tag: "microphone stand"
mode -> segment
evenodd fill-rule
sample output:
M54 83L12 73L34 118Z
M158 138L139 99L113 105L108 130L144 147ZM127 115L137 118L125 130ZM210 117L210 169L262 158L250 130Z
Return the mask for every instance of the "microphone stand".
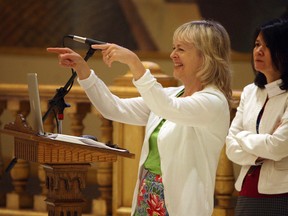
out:
M72 68L72 75L65 85L65 86L60 88L56 90L56 93L54 97L50 100L49 101L49 107L47 111L43 117L42 116L42 120L43 124L44 122L52 110L56 113L57 113L57 119L56 119L58 126L57 131L58 133L62 133L62 121L64 118L64 110L66 107L70 107L70 105L65 103L64 97L69 92L72 87L75 77L76 79L77 74ZM5 173L9 173L12 168L14 167L17 162L18 158L14 157L8 165L5 171ZM84 59L86 61L93 55L96 50L90 47L85 56Z
M69 92L77 75L77 74L72 68L72 75L65 85L65 86L60 88L56 90L56 93L54 97L50 100L49 101L49 107L47 111L42 118L42 122L44 122L52 110L57 114L57 119L56 119L58 127L57 128L57 133L61 134L62 132L62 122L64 118L64 109L68 107L70 107L70 105L66 103L64 99L65 95ZM93 55L96 50L90 47L85 56L84 59L86 61Z

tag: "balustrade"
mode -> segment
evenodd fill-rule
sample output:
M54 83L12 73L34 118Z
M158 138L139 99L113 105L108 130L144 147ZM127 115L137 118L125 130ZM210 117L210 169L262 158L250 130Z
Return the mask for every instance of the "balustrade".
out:
M132 142L128 146L131 152L136 154L136 159L133 161L128 161L135 167L127 172L123 167L119 169L119 166L126 166L127 162L123 159L114 163L99 163L95 164L96 172L93 183L97 185L98 190L93 197L89 197L88 204L83 215L129 215L129 210L125 203L129 203L132 198L132 194L123 196L119 195L125 188L134 187L134 179L137 173L131 173L138 163L139 155L138 155L139 150L129 146L131 144L135 145L133 133L129 138L122 137L127 133L128 129L134 132L141 140L143 129L133 128L115 123L103 118L91 104L83 90L76 84L64 99L72 106L64 111L68 115L64 117L69 119L70 125L63 131L69 134L79 136L83 134L86 127L95 127L95 125L86 125L83 123L88 114L95 116L100 126L98 129L100 134L99 140L106 143L117 140L119 145L127 146L124 142L128 140ZM10 172L13 190L7 193L3 194L0 188L0 215L7 215L7 211L11 210L16 216L21 212L32 211L36 216L45 215L47 208L44 200L47 194L47 189L45 185L46 176L42 166L37 165L33 172L29 162L19 159L18 162ZM227 158L223 149L220 159L216 177L215 196L215 210L212 216L226 216L233 215L233 204L234 182L233 165ZM20 113L29 119L29 114L30 110L27 85L4 84L0 84L0 127L8 123L7 121L14 121L16 114ZM138 93L131 84L131 75L129 72L122 77L115 80L114 84L109 88L120 97L130 97L134 96ZM41 100L41 106L43 113L48 107L48 102L53 96L57 87L52 85L40 85L39 89ZM1 150L9 145L13 153L12 144L7 142L6 137L2 136L0 140L1 147L0 152L0 177L3 177L5 169L12 158L2 153ZM154 73L164 85L176 85L175 81L169 77L163 75L158 66L152 63L145 62L145 66L151 69ZM32 175L36 180L37 186L41 189L33 196L26 187ZM55 129L55 123L51 114L44 122L44 127L45 131L53 132ZM233 92L234 103L231 112L231 120L234 116L239 102L241 92ZM130 184L127 179L122 178L124 173L131 177ZM7 180L7 178L1 178L0 181ZM7 118L7 112L11 117Z

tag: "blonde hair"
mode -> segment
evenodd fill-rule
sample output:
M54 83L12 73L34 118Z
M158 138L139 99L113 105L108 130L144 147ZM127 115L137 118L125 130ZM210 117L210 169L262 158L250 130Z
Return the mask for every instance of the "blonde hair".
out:
M229 36L227 32L223 26L217 22L208 20L202 20L200 21L192 21L184 24L178 27L174 33L173 40L176 41L176 40L181 41L188 43L192 43L201 53L203 57L203 64L199 71L198 70L197 76L204 87L210 84L216 85L219 89L226 97L230 105L232 95L231 84L230 54L230 40Z

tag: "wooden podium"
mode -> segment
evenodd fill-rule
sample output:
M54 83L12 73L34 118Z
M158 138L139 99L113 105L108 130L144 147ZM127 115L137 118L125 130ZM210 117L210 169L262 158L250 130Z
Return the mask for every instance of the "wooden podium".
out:
M48 192L46 201L48 213L48 216L82 216L82 209L85 202L82 192L86 185L86 180L87 172L91 162L114 162L117 160L117 156L133 158L135 155L128 152L124 152L96 147L72 143L54 140L43 136L39 136L28 124L21 114L16 117L15 122L11 122L3 127L5 128L0 130L1 133L10 135L14 137L14 153L16 158L27 160L27 161L40 163L43 166L46 173L46 185Z

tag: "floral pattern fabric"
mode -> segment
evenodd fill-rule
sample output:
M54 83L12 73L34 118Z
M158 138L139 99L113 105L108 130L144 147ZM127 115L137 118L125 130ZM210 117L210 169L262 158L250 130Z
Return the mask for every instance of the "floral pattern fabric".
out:
M135 211L134 216L169 216L169 215L166 208L164 198L164 192L163 187L162 178L160 175L154 174L148 171L141 183L139 189L137 202L137 206Z

